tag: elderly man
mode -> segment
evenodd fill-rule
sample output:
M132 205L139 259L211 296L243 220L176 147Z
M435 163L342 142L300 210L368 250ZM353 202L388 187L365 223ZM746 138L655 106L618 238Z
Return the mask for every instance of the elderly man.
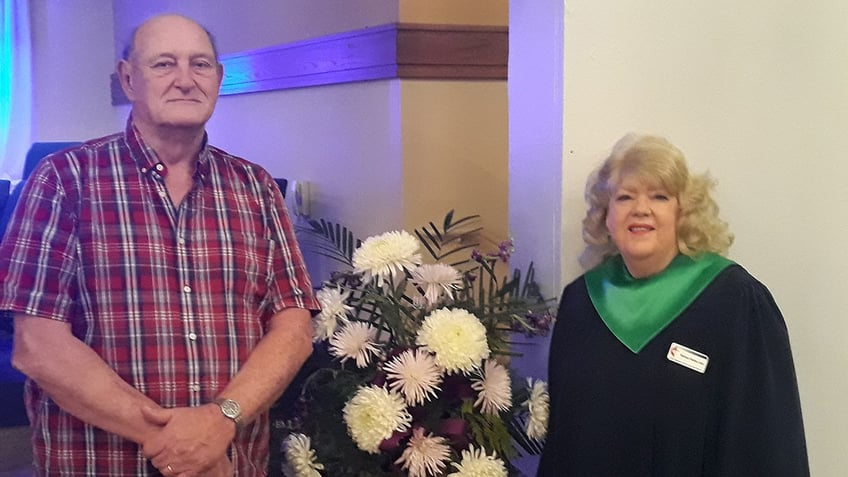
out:
M194 21L179 15L161 15L144 22L134 33L125 57L117 64L120 82L133 107L125 131L46 158L31 175L0 250L0 308L14 315L15 341L13 364L28 376L27 407L33 429L34 461L37 475L264 475L267 471L269 431L268 407L282 394L312 350L310 312L318 307L277 186L265 169L207 144L205 125L215 106L223 74L210 34Z

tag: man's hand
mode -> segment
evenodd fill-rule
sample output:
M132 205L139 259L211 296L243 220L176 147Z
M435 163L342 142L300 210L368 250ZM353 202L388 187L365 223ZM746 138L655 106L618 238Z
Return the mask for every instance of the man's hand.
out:
M166 476L178 475L183 476L218 474L211 471L228 472L221 459L226 460L226 452L235 435L235 423L223 416L217 404L208 404L196 407L167 409L142 408L142 413L147 421L153 424L164 426L160 432L143 443L143 454Z

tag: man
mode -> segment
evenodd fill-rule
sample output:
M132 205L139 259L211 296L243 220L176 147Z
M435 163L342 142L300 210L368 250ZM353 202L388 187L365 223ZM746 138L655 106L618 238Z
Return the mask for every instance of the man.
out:
M32 174L0 250L0 308L14 314L15 346L12 363L28 376L27 407L33 429L34 457L37 475L229 475L249 476L266 474L269 432L267 409L280 396L311 352L310 310L318 309L278 188L264 169L206 144L205 125L216 103L223 74L210 34L191 19L176 15L160 15L145 22L135 31L125 58L117 64L121 84L133 107L124 133L97 139L45 159Z

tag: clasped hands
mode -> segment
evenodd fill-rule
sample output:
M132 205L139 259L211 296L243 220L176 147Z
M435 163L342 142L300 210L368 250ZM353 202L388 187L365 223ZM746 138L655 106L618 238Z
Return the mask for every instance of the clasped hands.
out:
M160 426L160 430L141 444L143 453L161 473L167 477L177 476L182 477L207 476L212 477L233 476L232 465L227 456L227 450L235 435L235 423L223 416L218 406L213 404L208 404L202 406L167 409L146 407L142 408L142 414L149 423Z

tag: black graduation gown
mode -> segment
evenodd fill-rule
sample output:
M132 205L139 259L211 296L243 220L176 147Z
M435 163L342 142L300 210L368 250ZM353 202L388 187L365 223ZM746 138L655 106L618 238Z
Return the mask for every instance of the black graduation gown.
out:
M550 415L549 432L539 467L539 476L677 476L770 476L809 476L807 454L795 374L785 322L769 291L736 263L721 272L698 298L636 355L623 345L607 328L590 301L583 276L565 287L552 337L549 364ZM672 341L707 355L710 363L702 374L670 361L666 357Z

